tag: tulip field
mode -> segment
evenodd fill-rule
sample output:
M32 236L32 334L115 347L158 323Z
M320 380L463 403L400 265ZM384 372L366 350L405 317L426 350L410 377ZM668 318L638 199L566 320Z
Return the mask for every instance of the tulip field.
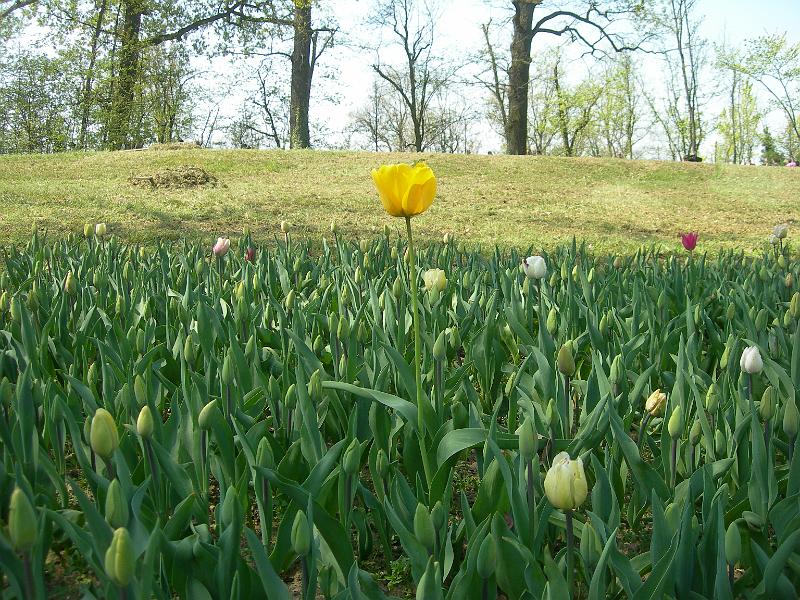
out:
M380 599L770 599L797 598L800 587L800 463L796 451L800 381L800 264L788 229L777 228L768 251L704 253L702 232L676 254L646 247L630 255L595 255L579 241L528 257L529 249L477 252L458 238L413 245L412 217L430 207L437 183L418 164L407 171L373 173L385 210L405 225L356 240L340 236L334 225L320 248L283 226L277 240L257 240L247 231L231 240L133 245L103 226L54 238L37 231L26 243L4 250L0 279L0 598Z

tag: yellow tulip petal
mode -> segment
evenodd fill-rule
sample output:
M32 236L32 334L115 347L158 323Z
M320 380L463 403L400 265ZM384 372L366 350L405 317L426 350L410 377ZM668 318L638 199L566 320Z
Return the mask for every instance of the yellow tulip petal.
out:
M408 164L402 163L393 165L385 165L372 171L373 180L385 210L389 215L401 217L410 217L421 213L428 209L432 203L436 192L436 179L430 167L422 163L412 166Z

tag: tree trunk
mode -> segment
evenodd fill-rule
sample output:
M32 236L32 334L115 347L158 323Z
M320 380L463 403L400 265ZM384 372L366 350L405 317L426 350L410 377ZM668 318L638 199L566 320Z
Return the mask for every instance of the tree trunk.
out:
M113 150L123 149L129 147L129 138L131 110L139 73L141 49L140 44L140 36L142 17L144 10L142 0L123 0L123 19L119 51L120 59L116 90L112 100L110 132L110 145Z
M79 147L83 150L87 150L87 142L86 138L88 129L91 110L91 101L94 79L94 70L97 58L97 53L100 35L102 31L102 26L107 6L107 0L101 0L96 17L96 22L91 37L89 64L85 75L82 98L81 115L81 121L79 137Z
M511 63L508 76L508 110L506 126L506 139L507 153L514 155L523 155L527 153L527 133L528 125L527 121L529 82L530 74L533 14L536 4L528 0L514 0L515 13L513 19L514 32L511 47Z
M553 82L556 95L557 107L557 117L559 129L561 134L565 156L572 156L572 143L570 142L567 112L560 84L559 63L555 62L553 72Z
M292 54L291 90L290 101L290 148L310 148L309 111L312 79L313 73L313 57L311 53L312 44L311 11L311 0L295 0L294 29L294 46Z

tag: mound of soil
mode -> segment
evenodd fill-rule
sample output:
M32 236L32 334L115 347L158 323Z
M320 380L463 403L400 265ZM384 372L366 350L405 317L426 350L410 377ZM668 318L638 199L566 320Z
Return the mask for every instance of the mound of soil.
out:
M218 182L217 178L200 167L185 165L179 167L165 170L152 175L134 176L129 179L130 183L135 186L141 186L148 187L152 189L181 189L197 187L208 185L216 186Z
M159 143L155 143L148 146L146 150L155 150L159 151L164 150L186 150L197 149L201 147L199 142L195 141L191 141L187 142L179 142Z

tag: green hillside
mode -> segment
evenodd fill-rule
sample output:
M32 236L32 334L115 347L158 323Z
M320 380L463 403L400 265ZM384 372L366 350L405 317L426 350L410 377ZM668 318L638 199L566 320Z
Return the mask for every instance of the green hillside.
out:
M369 172L383 162L416 160L417 155L314 151L240 151L183 149L0 157L0 227L7 243L25 240L35 219L39 227L58 235L81 230L84 222L107 221L112 232L129 240L234 235L246 225L263 241L275 234L280 220L290 221L296 233L316 239L328 232L331 219L336 219L345 235L362 236L390 221L382 211ZM699 249L737 248L756 249L764 244L774 223L800 221L800 169L578 158L451 155L425 156L439 178L439 193L433 208L417 221L421 234L437 238L449 230L461 241L485 245L550 247L576 236L587 240L596 252L632 250L643 243L658 242L666 248L678 248L678 232L695 229L701 233ZM132 185L131 177L145 178L184 165L200 167L218 179L217 185L182 189L153 189L148 185Z

